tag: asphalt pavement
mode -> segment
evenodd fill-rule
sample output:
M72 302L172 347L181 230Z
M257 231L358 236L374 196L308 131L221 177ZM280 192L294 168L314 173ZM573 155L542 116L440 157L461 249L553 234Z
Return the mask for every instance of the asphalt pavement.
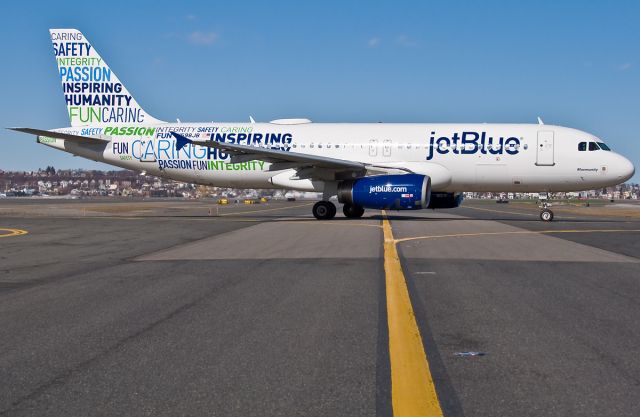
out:
M261 416L392 415L392 403L385 281L382 212L370 210L359 221L338 217L330 222L312 219L310 202L271 202L267 204L219 206L207 201L117 201L1 200L0 213L0 415L168 415ZM614 209L595 215L582 209L558 211L554 223L539 222L534 205L469 201L461 209L387 213L441 409L446 416L640 416L640 360L637 355L640 338L640 243L640 218Z

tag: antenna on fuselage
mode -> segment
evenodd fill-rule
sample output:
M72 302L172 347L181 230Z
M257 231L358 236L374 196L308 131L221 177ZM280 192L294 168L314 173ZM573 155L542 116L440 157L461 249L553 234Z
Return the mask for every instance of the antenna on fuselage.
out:
M176 118L177 122L177 123L181 123L180 119L178 118Z
M250 123L254 124L256 123L252 116L251 115L249 116L250 122Z
M540 125L544 125L544 123L540 116L537 117L538 123Z

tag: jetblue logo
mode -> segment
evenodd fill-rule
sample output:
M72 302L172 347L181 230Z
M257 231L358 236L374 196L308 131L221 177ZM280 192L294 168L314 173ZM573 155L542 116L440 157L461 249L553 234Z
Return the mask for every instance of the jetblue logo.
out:
M406 193L408 190L406 186L402 186L380 185L375 185L369 187L369 193L384 193L397 192Z
M495 155L500 155L505 154L514 155L518 153L520 149L520 139L515 137L502 137L496 138L488 136L486 132L479 132L467 131L460 134L456 132L450 137L445 136L437 137L435 132L431 132L429 143L429 147L426 159L430 160L434 158L435 154L446 154L450 153L457 154L475 154L477 153Z

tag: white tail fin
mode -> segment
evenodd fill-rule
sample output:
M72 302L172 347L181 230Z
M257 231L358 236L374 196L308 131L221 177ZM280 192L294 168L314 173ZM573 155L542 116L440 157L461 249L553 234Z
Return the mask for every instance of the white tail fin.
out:
M73 29L51 29L50 32L69 115L71 126L101 125L108 124L155 124L163 122L154 118L144 111L80 31Z

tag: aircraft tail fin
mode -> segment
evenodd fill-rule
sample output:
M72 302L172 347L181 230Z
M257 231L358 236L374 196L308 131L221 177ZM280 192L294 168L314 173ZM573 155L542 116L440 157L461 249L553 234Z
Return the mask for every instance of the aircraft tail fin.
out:
M82 33L75 29L50 29L51 37L71 124L72 127L92 125L115 124L157 124L163 122L154 118L143 110Z

